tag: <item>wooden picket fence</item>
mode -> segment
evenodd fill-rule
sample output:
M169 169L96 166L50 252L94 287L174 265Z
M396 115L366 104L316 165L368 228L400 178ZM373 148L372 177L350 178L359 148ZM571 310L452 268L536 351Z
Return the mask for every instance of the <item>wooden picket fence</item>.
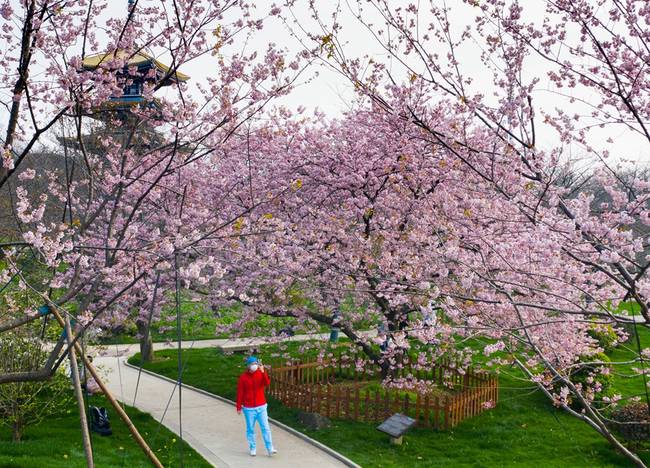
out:
M449 388L453 393L435 396L408 393L392 389L373 390L364 388L379 373L366 364L361 372L354 364L354 359L347 365L339 359L337 363L311 362L297 362L271 369L270 395L289 407L317 413L329 418L344 419L373 423L382 421L395 413L400 412L415 418L419 426L443 430L452 428L462 421L479 414L496 405L498 398L498 379L494 376L478 373L471 369L461 370L454 362L442 361L432 368L415 370L409 362L399 370L398 377L410 376L422 380L427 380Z

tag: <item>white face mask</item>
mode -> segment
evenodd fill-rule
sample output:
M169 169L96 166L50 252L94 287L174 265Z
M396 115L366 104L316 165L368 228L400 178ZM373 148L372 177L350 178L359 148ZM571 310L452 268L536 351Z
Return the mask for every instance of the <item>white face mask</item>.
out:
M258 364L252 364L249 366L249 370L252 372L254 372L258 370Z

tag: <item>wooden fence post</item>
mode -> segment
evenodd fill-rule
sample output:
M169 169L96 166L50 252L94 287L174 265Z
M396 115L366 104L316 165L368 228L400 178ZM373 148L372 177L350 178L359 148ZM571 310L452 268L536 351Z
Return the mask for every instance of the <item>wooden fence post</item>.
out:
M336 388L335 396L336 408L336 417L337 419L341 419L341 391L340 386L337 385Z
M429 394L425 394L424 399L422 411L423 420L424 424L424 427L429 427L430 425L430 398Z
M332 393L331 395L332 386L328 383L327 383L325 388L324 401L326 406L325 411L325 416L329 418L331 418L331 401Z
M451 410L450 405L450 397L446 396L443 401L444 401L443 412L444 426L443 426L445 430L449 429L450 422L449 424L449 418Z
M346 387L345 406L345 414L346 418L351 419L352 414L351 409L351 391L350 387Z
M364 421L366 422L370 422L370 397L369 392L370 391L366 390L365 395L365 416Z
M433 425L436 430L438 430L441 428L440 423L440 412L441 406L439 397L435 396L433 403L434 404L433 411ZM428 394L426 398L427 412L427 416L428 418L429 402L429 397Z
M380 415L380 395L379 390L375 390L374 407L374 417L375 421L381 421L382 419Z
M322 400L322 385L318 384L317 388L316 401L316 410L313 412L321 414Z
M389 409L390 403L390 399L389 390L387 389L385 390L384 399L384 406L383 417L382 419L388 418L390 415L390 407Z
M452 410L451 427L455 427L457 423L458 410L459 406L459 398L455 394L453 398L452 396Z
M283 380L279 382L280 384L278 388L278 395L279 399L282 403L286 405L286 382Z
M355 384L355 388L354 407L354 419L355 421L359 421L359 409L360 401L359 388L358 384Z

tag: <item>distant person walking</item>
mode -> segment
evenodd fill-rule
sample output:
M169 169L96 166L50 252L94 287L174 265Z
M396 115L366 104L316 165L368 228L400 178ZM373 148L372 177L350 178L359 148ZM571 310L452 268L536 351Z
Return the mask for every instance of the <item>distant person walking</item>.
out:
M268 420L267 405L264 392L265 388L270 384L270 379L264 367L255 356L251 356L246 360L247 370L241 374L238 381L236 406L238 414L244 413L246 425L246 435L248 442L251 456L256 456L255 421L259 424L264 442L269 456L277 452L273 446L271 432Z

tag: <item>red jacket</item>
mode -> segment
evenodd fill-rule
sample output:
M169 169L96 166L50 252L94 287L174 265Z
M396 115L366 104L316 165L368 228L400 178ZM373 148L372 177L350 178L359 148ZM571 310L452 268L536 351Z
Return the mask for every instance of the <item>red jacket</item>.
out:
M236 405L237 411L241 410L242 406L248 408L260 406L266 404L264 392L265 387L270 384L270 379L267 372L263 372L259 369L254 372L247 371L241 374L238 381Z

